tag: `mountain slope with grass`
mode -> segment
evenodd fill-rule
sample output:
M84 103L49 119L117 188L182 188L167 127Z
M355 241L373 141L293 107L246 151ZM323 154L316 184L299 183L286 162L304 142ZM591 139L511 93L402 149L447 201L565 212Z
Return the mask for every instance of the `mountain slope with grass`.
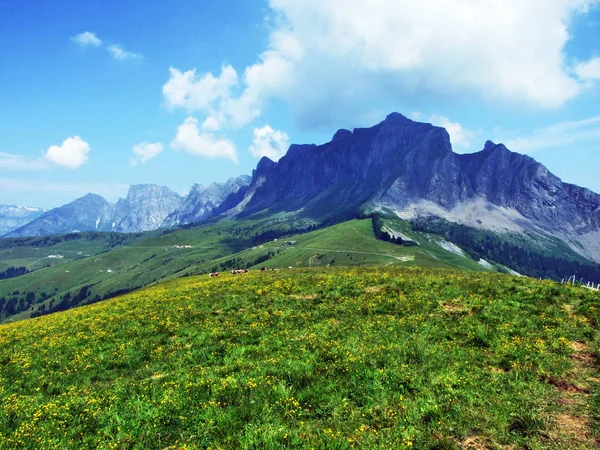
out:
M181 277L240 269L371 265L376 266L412 266L450 268L478 271L507 273L560 280L576 274L578 279L597 283L600 279L600 269L571 250L557 239L534 240L517 234L495 233L441 221L409 222L398 219L394 214L372 216L329 225L295 220L285 215L257 220L222 221L176 230L165 230L127 235L115 233L87 233L0 241L0 256L6 259L0 269L0 321L13 321L46 314L100 301L153 284Z
M75 239L78 235L71 235L72 239L45 249L27 247L20 250L19 255L37 255L60 251L65 258L42 258L43 262L52 261L53 266L0 281L0 316L3 321L11 321L68 309L84 304L96 302L158 282L186 276L244 268L267 268L346 266L358 265L451 267L473 270L486 270L466 254L459 258L443 248L434 249L427 247L397 245L376 239L371 218L349 221L312 231L303 224L297 224L295 229L290 222L256 221L226 222L170 232L130 235L130 241L114 242L114 247L101 251L112 240L96 242L91 238L128 236L117 234L90 234L88 239ZM53 242L51 237L15 241L31 245L43 239ZM90 256L82 257L80 248L90 253L94 242L97 246Z
M488 273L416 268L321 268L254 272L242 276L190 277L146 289L107 302L0 327L0 448L5 449L28 448L117 448L121 449L280 448L385 448L452 449L485 448L592 449L598 446L600 410L600 374L598 359L600 309L598 293L574 286Z

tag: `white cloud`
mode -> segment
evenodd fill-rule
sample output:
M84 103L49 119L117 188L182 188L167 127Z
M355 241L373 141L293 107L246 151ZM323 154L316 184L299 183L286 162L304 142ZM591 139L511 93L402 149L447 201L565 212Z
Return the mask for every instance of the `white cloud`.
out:
M258 158L265 156L274 161L278 161L288 150L290 141L289 137L286 133L273 129L268 125L261 128L255 128L253 132L253 143L250 148L251 153Z
M134 156L130 160L130 166L136 166L139 164L144 164L158 155L165 149L162 143L152 143L144 142L134 146L133 149Z
M210 116L205 119L205 120L201 126L204 131L212 132L217 131L221 128L218 122L214 117Z
M216 77L209 73L197 77L195 69L184 72L172 67L169 68L170 76L169 80L162 88L166 106L170 108L178 107L182 107L186 109L190 112L197 111L206 111L210 109L215 101L230 97L231 88L238 83L238 77L234 68L228 65L223 65L220 76Z
M465 128L458 122L453 122L449 119L443 116L437 115L433 115L428 117L425 121L437 126L445 128L448 132L453 147L459 147L465 149L471 148L472 140L475 136L475 133Z
M200 133L198 126L198 120L193 117L188 117L178 129L175 139L171 142L170 146L175 150L182 150L193 155L206 157L211 159L218 158L228 158L237 164L237 153L235 145L227 139L215 137L214 133L208 132Z
M600 81L600 57L596 57L586 62L580 63L575 66L575 72L580 79L586 81Z
M139 53L129 51L125 49L119 44L114 44L107 47L106 46L107 50L113 58L119 61L132 60L139 60L143 59L143 55Z
M69 169L78 169L87 161L90 148L88 143L84 141L78 136L74 136L66 139L61 146L50 146L45 155L46 159L57 165L65 167Z
M384 114L399 106L406 108L417 105L425 98L447 99L466 98L537 108L557 108L579 95L587 84L580 77L589 76L587 62L580 63L578 78L566 57L565 47L570 38L569 29L575 16L587 13L597 0L426 0L270 0L269 4L275 16L268 49L259 56L259 62L245 69L240 94L236 96L218 84L196 96L188 89L172 102L165 92L167 104L186 107L189 111L211 109L213 115L224 118L233 125L244 125L256 119L271 98L285 100L300 125L306 127L321 126ZM172 78L165 87L174 84L173 75L184 75L176 69L171 69ZM201 76L200 80L216 78L209 73Z
M71 40L76 43L83 47L90 46L95 47L99 47L102 45L102 41L97 37L95 33L87 31L79 34L75 36L71 37Z
M36 158L22 155L0 152L0 169L14 171L30 171L47 169L49 167L48 162L41 158Z
M0 152L0 167L1 169L17 171L30 171L47 169L49 166L47 162L42 158L36 158L15 154Z
M504 143L511 150L522 153L531 153L540 150L564 146L591 140L596 140L600 138L600 115L583 120L564 122L541 128L534 130L531 134L506 140ZM501 139L496 140L501 142Z

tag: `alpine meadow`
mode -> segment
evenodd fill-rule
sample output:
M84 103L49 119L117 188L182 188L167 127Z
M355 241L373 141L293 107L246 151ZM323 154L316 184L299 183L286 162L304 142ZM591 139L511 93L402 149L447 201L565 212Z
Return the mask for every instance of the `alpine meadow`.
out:
M590 450L600 448L600 147L600 0L241 0L93 2L0 1L0 391L0 450L401 450Z

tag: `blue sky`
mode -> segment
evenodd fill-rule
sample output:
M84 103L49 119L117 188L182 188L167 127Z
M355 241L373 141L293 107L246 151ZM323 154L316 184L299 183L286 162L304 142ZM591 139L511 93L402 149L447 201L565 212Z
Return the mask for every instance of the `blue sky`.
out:
M205 184L252 171L261 155L279 158L291 143L324 143L340 128L372 126L392 111L448 128L456 152L479 151L487 139L505 143L514 151L530 154L562 179L600 192L600 23L600 3L595 0L381 0L376 2L363 0L165 1L7 1L0 2L0 203L48 207L61 205L89 192L97 192L111 201L125 195L129 184L157 183L182 193L194 183Z

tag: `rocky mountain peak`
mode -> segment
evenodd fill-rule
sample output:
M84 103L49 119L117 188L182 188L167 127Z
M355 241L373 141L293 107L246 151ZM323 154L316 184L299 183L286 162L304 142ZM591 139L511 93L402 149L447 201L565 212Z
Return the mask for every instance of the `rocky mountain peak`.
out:
M256 167L252 173L252 179L254 180L264 174L271 172L277 165L277 163L273 161L269 158L267 156L263 156L259 161Z
M195 184L190 191L188 195L179 207L172 211L161 223L161 227L171 227L196 223L211 217L213 213L226 199L229 196L236 193L249 184L252 179L246 175L242 175L237 177L231 178L224 183L219 183L213 182L206 188L201 185ZM267 158L272 164L276 164Z
M103 197L97 194L91 193L89 193L77 199L73 202L71 202L76 204L80 203L91 202L96 202L104 204L104 203L108 203Z
M413 122L405 116L397 112L392 112L386 116L386 118L383 123L400 122Z
M352 131L345 129L339 129L334 135L331 142L334 143L334 142L343 141L349 139L352 135Z
M493 141L489 140L488 139L485 143L483 150L485 152L489 152L495 149L498 146Z
M153 230L159 228L168 215L180 207L184 199L175 192L166 187L153 184L131 185L125 200L120 199L116 206L115 216L113 220L115 231L124 232L136 232Z

